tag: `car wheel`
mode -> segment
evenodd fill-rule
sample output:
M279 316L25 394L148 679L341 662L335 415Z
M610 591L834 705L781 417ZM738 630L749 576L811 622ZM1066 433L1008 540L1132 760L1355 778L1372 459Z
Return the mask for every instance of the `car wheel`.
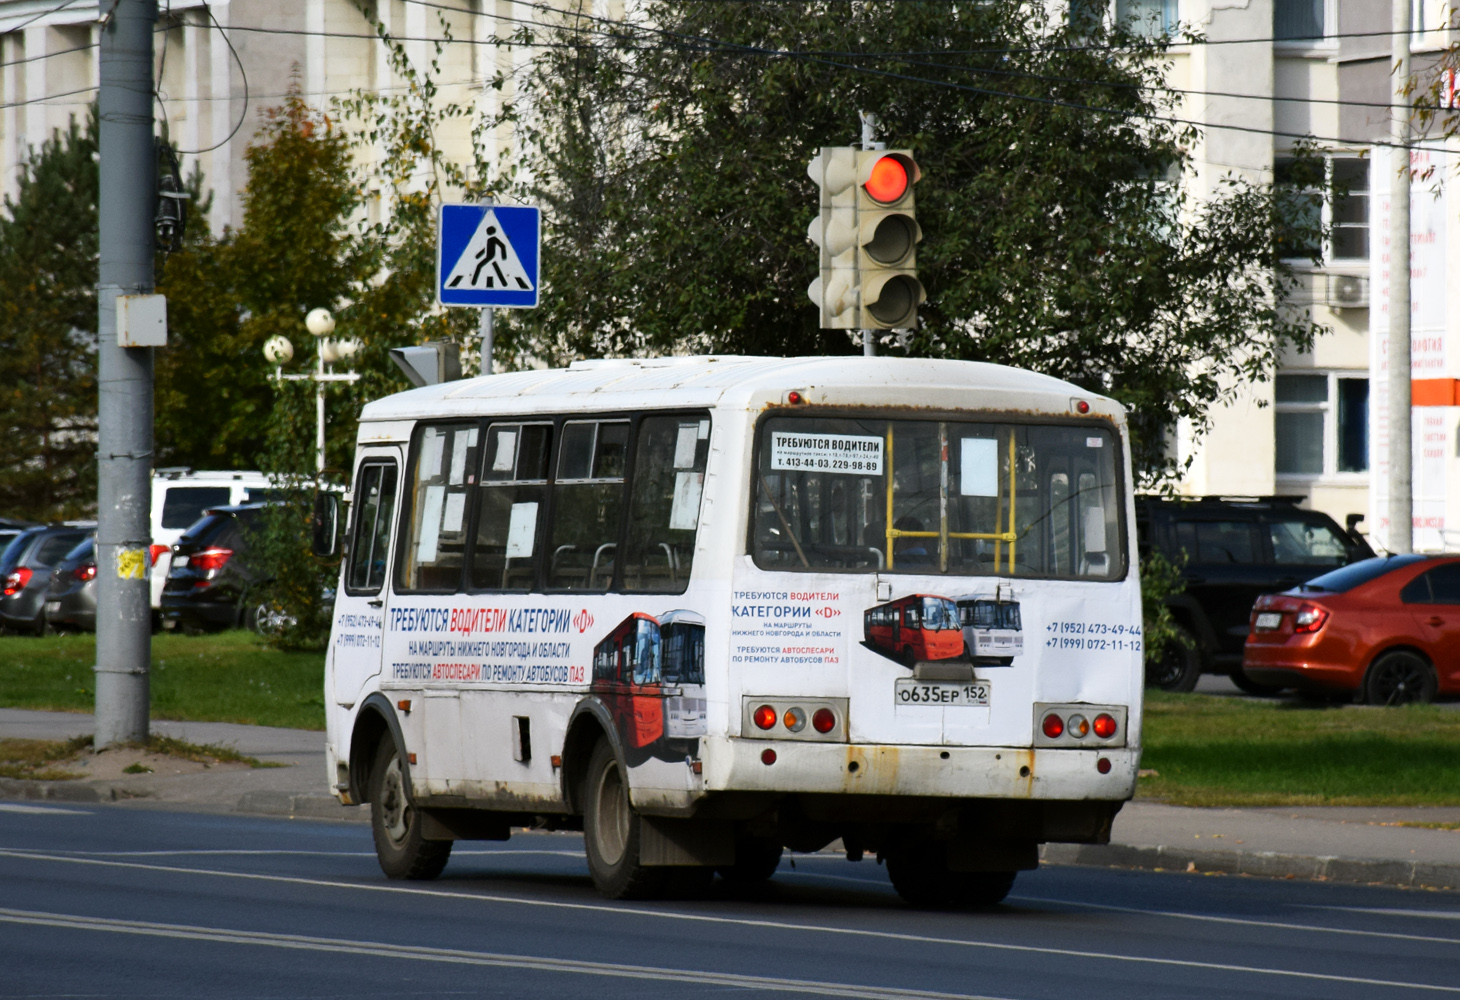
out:
M1286 689L1282 686L1262 683L1252 680L1238 667L1231 672L1230 677L1233 683L1246 694L1261 697L1274 697Z
M391 879L427 880L437 877L445 867L453 845L453 841L426 841L421 834L421 818L410 799L405 775L394 740L386 736L378 749L371 772L371 828L378 859L383 872Z
M1156 656L1146 661L1146 685L1170 692L1190 692L1195 688L1203 671L1203 659L1195 638L1187 629L1177 626L1175 635Z
M662 895L668 883L668 868L643 866L640 861L641 819L629 803L627 776L608 740L600 740L591 757L583 788L585 854L592 879L600 893L612 899L644 899Z
M1381 656L1370 668L1364 682L1364 697L1368 704L1389 706L1413 703L1428 703L1434 700L1437 688L1437 679L1431 666L1419 655L1405 651L1394 651Z

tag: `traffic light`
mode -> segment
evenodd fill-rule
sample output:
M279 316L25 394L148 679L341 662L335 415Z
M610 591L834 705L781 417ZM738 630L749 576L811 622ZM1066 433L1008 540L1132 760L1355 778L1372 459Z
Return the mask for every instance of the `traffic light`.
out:
M818 184L820 212L808 229L808 236L820 249L820 274L808 290L809 296L821 311L821 328L858 329L860 321L857 260L858 208L857 168L859 151L851 147L823 147L807 167L808 176Z
M914 187L921 173L909 150L863 150L856 153L857 265L860 304L858 326L865 329L911 328L916 324L917 307L927 298L916 273L916 246L923 236L916 220Z

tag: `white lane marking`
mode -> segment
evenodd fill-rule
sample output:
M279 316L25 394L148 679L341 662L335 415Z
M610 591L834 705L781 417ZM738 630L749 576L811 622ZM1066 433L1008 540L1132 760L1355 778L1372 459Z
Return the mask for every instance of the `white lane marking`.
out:
M1460 939L1441 937L1431 937L1409 934L1289 923L1285 922L1148 909L1050 898L1046 897L1010 896L1011 901L1056 905L1141 915L1247 926L1276 928L1288 930L1361 936L1460 945Z
M54 814L89 815L91 811L70 808L49 806L40 806L18 803L0 803L0 812L24 814Z
M635 916L676 921L804 932L1002 951L1244 973L1460 994L1460 987L1386 980L1234 964L1163 958L930 936L850 927L838 927L619 906L558 901L372 883L350 883L290 876L213 870L44 854L35 852L0 848L0 857L141 870L360 891L376 892L610 914L616 917Z
M1306 908L1332 910L1355 913L1375 915L1426 918L1452 920L1460 920L1460 911L1441 911L1377 908L1349 907L1306 904L1301 904ZM1407 937L1410 935L1395 935Z
M456 964L512 968L605 977L667 981L760 990L884 1000L998 1000L991 997L862 985L705 971L403 945L389 943L102 918L0 908L0 923L7 923L234 944Z
M891 888L888 882L864 878L791 870L777 869L776 877L788 876L802 878L807 878L855 883L868 888Z
M129 851L65 851L60 853L81 857L158 857L181 856L308 856L331 857L377 857L376 852L353 852L273 849L178 849L174 850ZM498 850L454 851L452 856L539 855L561 856L583 859L583 852L521 849Z

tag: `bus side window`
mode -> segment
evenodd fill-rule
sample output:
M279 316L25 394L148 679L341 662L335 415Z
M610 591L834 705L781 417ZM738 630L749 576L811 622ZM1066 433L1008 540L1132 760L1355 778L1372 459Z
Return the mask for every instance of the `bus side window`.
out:
M470 575L472 589L531 590L535 581L536 554L541 550L540 539L546 496L552 429L551 424L492 423L487 432L478 492L479 512Z
M646 418L639 424L628 523L623 583L628 592L683 593L687 586L693 562L704 476L709 450L710 420L706 417L695 415Z
M350 548L346 590L352 593L378 593L385 579L390 530L393 521L396 480L395 463L366 463L359 471L355 488L357 503L352 543Z
M408 533L398 564L397 588L406 592L453 593L459 588L463 569L472 481L477 470L478 427L474 424L429 425L418 430L413 451Z
M547 588L605 592L610 587L617 562L616 553L623 503L625 462L630 424L626 421L569 421L563 425L554 495L554 509L548 553Z

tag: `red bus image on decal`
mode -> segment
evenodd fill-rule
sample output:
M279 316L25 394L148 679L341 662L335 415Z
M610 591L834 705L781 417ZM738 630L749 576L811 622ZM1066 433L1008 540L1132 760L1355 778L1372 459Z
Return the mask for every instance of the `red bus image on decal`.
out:
M864 611L864 640L869 647L910 667L916 662L959 658L964 652L963 634L957 605L949 598L934 595L912 594Z
M705 734L704 654L704 618L691 610L672 610L657 617L636 611L622 621L595 646L592 690L610 711L631 767L651 757L672 761L697 753L699 737Z

